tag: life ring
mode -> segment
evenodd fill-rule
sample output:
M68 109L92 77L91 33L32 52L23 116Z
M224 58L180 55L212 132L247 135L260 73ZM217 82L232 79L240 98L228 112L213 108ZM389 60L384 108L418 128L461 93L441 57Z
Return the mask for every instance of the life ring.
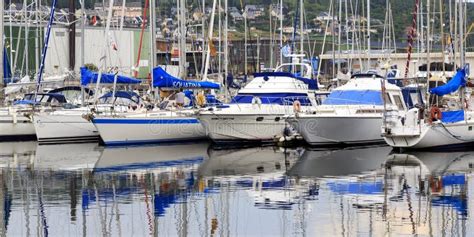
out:
M293 103L293 109L295 113L298 112L302 111L301 110L301 102L300 104L299 100L295 100Z
M437 107L436 108L435 106L430 109L430 122L432 122L436 121L441 120L442 116L441 110Z

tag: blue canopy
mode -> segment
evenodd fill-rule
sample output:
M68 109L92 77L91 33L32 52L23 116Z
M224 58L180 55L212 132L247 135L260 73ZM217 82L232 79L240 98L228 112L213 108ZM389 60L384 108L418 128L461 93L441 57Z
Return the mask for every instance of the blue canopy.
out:
M464 68L459 70L456 74L449 82L444 85L430 89L430 93L435 95L442 96L457 91L460 87L464 87L466 84L466 79L465 81L466 75L466 68Z
M160 67L153 68L153 86L156 87L163 88L182 89L180 88L187 89L218 89L220 88L219 84L214 83L207 81L199 81L183 80L172 76Z
M93 72L89 70L85 67L81 67L80 71L81 73L81 86L85 86L92 83L96 83L97 82L98 74L97 72ZM117 83L120 84L140 84L141 80L129 77L118 75L117 78ZM110 74L102 73L100 83L110 84L114 83L115 74Z
M327 105L383 105L382 97L380 91L370 90L333 90L322 104Z

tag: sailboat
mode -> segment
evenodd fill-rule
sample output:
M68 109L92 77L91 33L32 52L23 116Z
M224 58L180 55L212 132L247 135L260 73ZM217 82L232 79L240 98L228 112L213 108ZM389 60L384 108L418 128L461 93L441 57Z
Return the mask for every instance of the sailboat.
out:
M159 143L198 140L206 139L204 129L199 121L195 118L191 116L193 112L191 108L177 108L171 105L168 101L163 101L159 108L148 111L139 111L134 113L109 115L105 116L98 114L92 120L95 126L98 130L105 145L132 145L152 143ZM159 66L153 70L153 86L157 88L177 90L188 89L219 89L220 85L207 81L199 81L181 80L170 75Z
M433 88L427 90L431 96L426 97L432 97L436 96L436 103L428 103L422 106L408 110L406 113L398 113L388 108L384 114L384 122L382 128L382 134L386 142L391 146L396 148L421 149L442 149L456 147L464 147L474 143L474 131L473 133L474 122L472 118L474 114L470 107L471 90L467 86L469 67L465 62L464 41L463 14L459 14L459 40L461 52L460 63L462 67L457 70L456 74L450 81L443 85ZM459 12L463 12L464 4L459 4ZM458 98L449 97L448 94L456 94Z

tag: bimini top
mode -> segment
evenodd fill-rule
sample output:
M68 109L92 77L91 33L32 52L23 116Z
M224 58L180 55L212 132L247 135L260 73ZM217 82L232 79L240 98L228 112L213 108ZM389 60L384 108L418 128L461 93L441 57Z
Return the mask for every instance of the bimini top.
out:
M82 91L82 89L83 89L85 93L91 96L94 94L93 90L92 90L88 88L82 88L79 86L66 86L64 87L63 87L51 90L47 93L53 93L64 94L61 92L68 91Z
M81 73L81 85L84 86L89 85L87 84L97 83L98 76L98 72L93 72L89 70L85 67L81 67L80 71ZM138 79L133 78L120 75L119 76L118 74L116 83L119 84L140 84L142 81ZM111 84L113 84L115 79L116 74L112 74L102 73L101 76L100 83Z
M220 89L219 84L207 81L198 81L184 80L174 77L168 73L160 67L153 68L153 85L154 87L174 89Z
M115 98L124 98L134 102L138 104L140 101L140 97L137 93L130 91L116 91L115 94ZM107 99L112 97L113 96L113 92L108 92L99 98L100 100L105 102Z
M430 89L430 93L435 95L442 96L457 91L460 87L464 87L466 84L466 68L464 68L459 70L451 80L447 83L441 86Z
M323 103L323 105L383 105L383 102L381 94L382 86L382 80L378 78L361 78L357 79L353 79L344 85L335 89L330 93L328 97ZM399 87L385 81L385 89L388 91L402 91Z
M25 94L24 99L20 100L14 102L14 105L38 105L42 103L48 103L55 102L59 104L63 104L68 102L64 96L65 95L54 93L37 93L35 99L35 94L33 93L28 93L30 94Z

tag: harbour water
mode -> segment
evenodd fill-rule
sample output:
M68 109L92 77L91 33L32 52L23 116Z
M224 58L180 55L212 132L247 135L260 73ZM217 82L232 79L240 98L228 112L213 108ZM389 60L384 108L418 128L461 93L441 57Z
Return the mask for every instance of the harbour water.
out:
M92 144L54 145L39 146L36 142L0 143L0 188L1 234L12 236L308 236L472 236L474 225L472 217L474 210L473 186L474 152L456 152L446 153L422 152L399 154L384 146L334 150L264 147L237 149L216 149L206 143L158 146L107 148Z

